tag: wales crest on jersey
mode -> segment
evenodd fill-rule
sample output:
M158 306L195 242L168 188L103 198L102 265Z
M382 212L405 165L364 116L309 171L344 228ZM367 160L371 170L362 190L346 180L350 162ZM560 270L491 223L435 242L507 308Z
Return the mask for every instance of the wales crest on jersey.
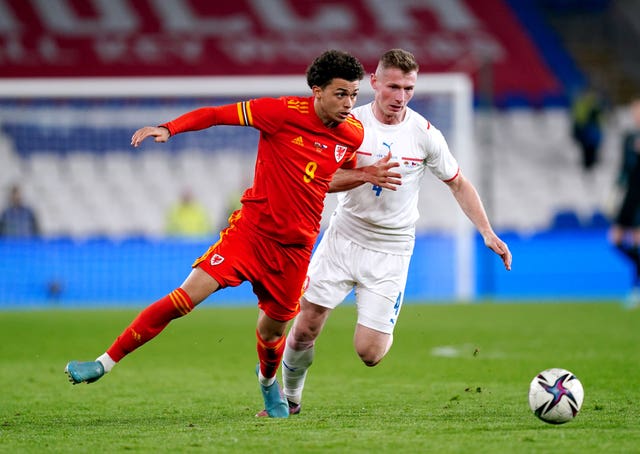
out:
M346 153L347 149L347 147L342 145L336 145L335 150L335 157L337 162L340 162Z

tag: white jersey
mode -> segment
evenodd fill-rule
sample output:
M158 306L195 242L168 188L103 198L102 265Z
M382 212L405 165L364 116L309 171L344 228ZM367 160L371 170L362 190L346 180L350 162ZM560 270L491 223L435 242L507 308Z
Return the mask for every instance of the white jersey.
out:
M392 169L402 175L402 185L398 186L396 191L388 190L367 183L351 190L338 193L338 205L331 218L331 226L363 247L394 254L412 255L415 238L415 224L419 217L418 204L420 185L427 168L438 178L443 181L448 181L456 177L459 171L459 166L449 149L443 134L421 115L407 107L405 118L400 124L388 125L381 123L373 115L372 102L354 109L351 113L362 122L365 130L364 140L357 154L358 167L372 164L392 152L391 160L399 162L400 166Z

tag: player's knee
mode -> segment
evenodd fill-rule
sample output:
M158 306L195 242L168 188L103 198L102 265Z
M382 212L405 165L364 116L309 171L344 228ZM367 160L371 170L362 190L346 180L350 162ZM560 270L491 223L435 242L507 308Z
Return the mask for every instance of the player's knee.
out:
M362 360L364 364L368 367L373 367L380 363L380 360L381 362L382 358L369 358L361 357Z
M364 364L368 367L373 367L380 363L384 356L385 352L380 350L376 348L367 347L365 348L360 348L357 352L360 358Z
M356 335L355 343L356 351L360 358L366 366L371 367L375 366L381 362L390 349L393 342L393 334L386 336L377 334L373 337L369 336L360 336Z

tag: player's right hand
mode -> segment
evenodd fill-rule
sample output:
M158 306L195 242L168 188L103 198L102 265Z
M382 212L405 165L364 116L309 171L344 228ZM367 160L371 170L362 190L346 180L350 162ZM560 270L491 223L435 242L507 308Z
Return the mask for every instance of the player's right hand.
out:
M166 142L169 138L170 134L168 129L164 127L157 127L147 126L137 130L133 135L131 141L131 145L137 147L148 137L155 137L155 142L162 143Z

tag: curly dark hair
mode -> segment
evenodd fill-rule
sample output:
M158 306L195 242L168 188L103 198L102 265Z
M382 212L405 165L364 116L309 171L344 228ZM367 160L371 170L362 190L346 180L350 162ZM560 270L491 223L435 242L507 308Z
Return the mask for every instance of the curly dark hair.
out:
M334 78L338 78L350 81L362 80L365 74L363 66L357 58L346 52L337 50L328 50L316 58L306 71L307 82L310 88L316 86L323 88L329 84Z

